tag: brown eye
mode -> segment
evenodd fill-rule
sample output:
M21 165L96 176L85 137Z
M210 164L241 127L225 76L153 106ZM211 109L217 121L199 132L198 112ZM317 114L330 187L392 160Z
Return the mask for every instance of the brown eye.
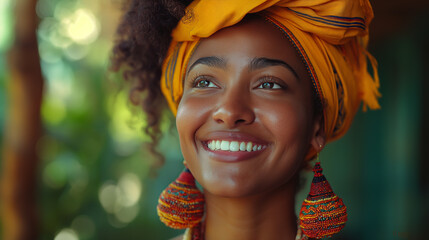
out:
M262 82L264 83L260 84L258 88L267 89L279 89L283 88L278 84L273 82Z
M211 83L207 80L201 80L197 82L197 87L203 88L204 87L208 87L210 84Z
M197 78L195 81L194 87L199 88L213 88L217 86L211 81L205 78Z

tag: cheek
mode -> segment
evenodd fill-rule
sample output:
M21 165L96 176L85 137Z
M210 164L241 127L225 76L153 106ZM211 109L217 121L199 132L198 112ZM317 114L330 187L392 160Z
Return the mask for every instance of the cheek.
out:
M182 153L184 157L190 168L197 162L196 155L197 154L196 149L195 134L198 129L205 123L208 116L209 112L208 104L203 101L199 99L193 98L188 98L184 96L181 101L179 105L176 117L176 124L179 136Z
M275 148L273 156L267 166L271 168L275 167L274 171L279 171L279 174L289 175L285 172L294 172L304 158L307 153L310 142L310 135L311 131L309 123L309 119L311 116L307 113L309 112L306 105L301 103L298 101L291 101L289 102L277 103L272 103L269 109L261 109L261 121L264 125L269 133L273 136L274 144Z
M285 142L296 142L292 140L302 139L303 136L307 136L309 131L309 118L312 117L308 115L308 110L305 104L303 104L299 101L293 100L295 101L289 100L285 101L279 102L274 102L268 103L269 107L261 106L258 110L261 121L268 130L276 139L276 141Z

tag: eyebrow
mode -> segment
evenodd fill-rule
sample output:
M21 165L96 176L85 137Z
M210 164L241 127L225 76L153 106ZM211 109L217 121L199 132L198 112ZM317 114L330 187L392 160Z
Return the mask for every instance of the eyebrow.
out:
M277 66L281 66L287 69L292 72L293 76L294 75L299 81L300 79L297 73L293 67L292 67L287 63L281 60L277 59L273 59L262 57L258 58L253 58L249 65L249 70L253 70L260 69L268 67Z
M300 79L297 73L293 67L292 67L287 63L281 60L277 59L272 59L263 57L259 57L257 58L253 58L249 64L248 69L249 67L249 71L275 66L281 66L285 68L291 72L298 79L296 80L300 80ZM227 67L227 61L223 58L214 56L210 56L208 57L204 57L200 58L192 64L187 72L188 74L196 65L201 64L209 66L224 69L228 68Z
M220 68L222 69L226 69L227 65L227 63L225 59L218 57L214 56L210 56L208 57L204 57L200 58L192 64L189 68L188 73L197 65L200 64L206 65L212 67Z

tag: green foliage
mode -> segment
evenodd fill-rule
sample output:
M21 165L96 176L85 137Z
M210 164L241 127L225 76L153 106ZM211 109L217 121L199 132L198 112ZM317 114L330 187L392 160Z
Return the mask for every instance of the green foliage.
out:
M146 121L137 107L130 106L126 89L118 75L109 72L109 60L115 23L111 25L100 21L118 13L119 7L112 2L108 4L104 1L40 0L36 9L41 21L37 32L42 70L45 78L45 88L41 114L43 123L44 133L38 144L38 152L40 160L39 173L39 209L41 221L41 232L40 239L78 239L83 240L98 239L164 239L179 234L168 230L158 222L154 206L157 196L166 183L155 182L149 177L154 174L151 165L155 160L145 149L145 143L150 139L141 131ZM171 134L162 139L162 145L175 147L161 150L167 155L166 167L158 174L167 175L174 175L181 170L177 138ZM0 122L3 127L5 116L6 74L5 54L0 57ZM7 28L0 28L9 35L0 39L0 50L7 50L11 42L12 19L10 15L1 15L1 19L9 19L1 24ZM12 5L2 5L1 12L11 12ZM171 119L166 119L163 125L167 130L172 123Z

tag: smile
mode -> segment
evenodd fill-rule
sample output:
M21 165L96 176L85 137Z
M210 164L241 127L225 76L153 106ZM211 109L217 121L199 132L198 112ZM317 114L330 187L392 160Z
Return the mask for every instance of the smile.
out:
M215 151L224 151L237 152L239 151L244 152L248 152L259 151L264 149L267 147L266 145L256 144L252 142L237 141L217 140L212 140L208 141L207 146L210 150Z

